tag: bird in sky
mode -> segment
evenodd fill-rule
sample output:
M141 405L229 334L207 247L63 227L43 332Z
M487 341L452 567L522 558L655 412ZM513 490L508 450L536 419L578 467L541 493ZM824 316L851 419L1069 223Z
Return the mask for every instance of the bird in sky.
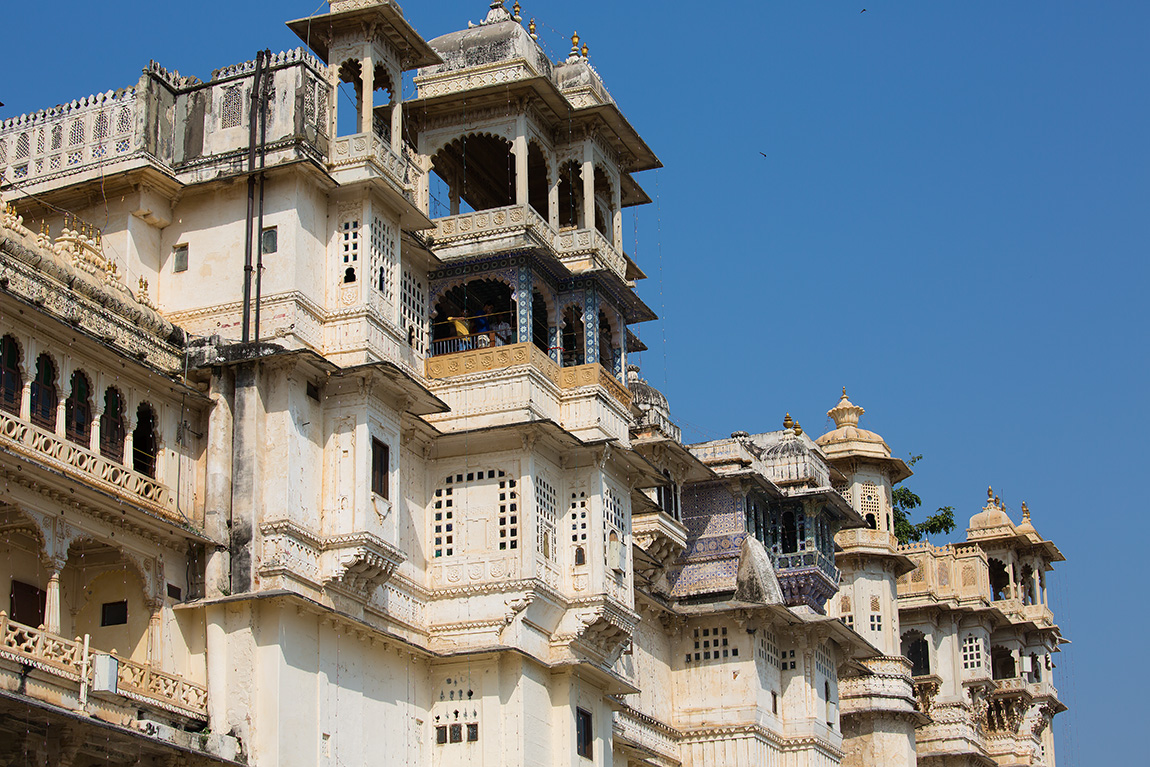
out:
M765 158L768 156L764 153L765 152L760 151L759 153Z
M860 14L863 13L867 12L867 10L868 9L864 8L860 11Z

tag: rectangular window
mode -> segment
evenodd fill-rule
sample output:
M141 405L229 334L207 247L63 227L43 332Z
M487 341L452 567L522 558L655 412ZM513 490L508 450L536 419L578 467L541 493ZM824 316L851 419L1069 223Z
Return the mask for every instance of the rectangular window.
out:
M388 498L388 489L389 449L387 445L377 439L372 438L372 453L371 484L372 492L384 498Z
M771 692L772 709L772 713L778 715L778 694L775 690Z
M128 620L127 601L119 601L102 604L101 626L126 625Z
M499 521L498 528L499 540L498 545L500 550L517 549L519 540L518 501L515 479L506 479L499 482Z
M278 248L278 234L277 227L268 227L262 230L260 243L261 253L265 255L276 253Z
M13 621L34 627L44 624L46 597L46 592L32 585L13 580L11 584L10 595L10 616Z
M870 629L873 631L882 631L882 618L881 614L870 614Z
M451 743L457 743L462 742L462 724L452 724L450 727L450 737L449 739Z
M469 723L467 726L467 742L474 742L478 741L478 735L479 729L477 723Z
M177 245L173 248L173 272L178 273L188 271L188 259L189 247L185 244Z
M176 585L168 583L166 586L167 594L168 598L178 601L182 600L182 589Z
M591 713L581 708L576 708L576 751L579 756L589 759L594 759L593 750L592 717Z
M448 735L446 725L436 726L436 743L440 745L446 744Z

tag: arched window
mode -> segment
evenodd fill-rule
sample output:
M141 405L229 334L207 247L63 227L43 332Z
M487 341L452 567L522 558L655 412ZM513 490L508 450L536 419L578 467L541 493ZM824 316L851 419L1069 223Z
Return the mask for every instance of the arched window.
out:
M137 410L137 423L133 433L133 469L138 472L154 478L155 474L157 443L155 432L156 417L152 408L148 403L142 403Z
M562 366L567 367L578 366L584 364L585 358L585 331L581 309L577 306L568 306L563 311L562 344L563 349Z
M0 408L15 415L20 415L22 392L22 377L20 369L20 349L18 344L12 336L6 334L0 341Z
M930 675L929 646L922 632L911 630L902 635L901 642L901 649L902 655L912 662L912 676L923 676Z
M115 388L110 387L105 391L104 404L104 411L100 419L100 431L99 438L101 454L108 459L123 463L124 453L125 429L123 417L123 404L121 395Z
M574 564L577 566L581 566L586 564L586 560L585 551L583 547L580 546L575 548L574 557Z
M56 374L55 366L50 356L45 353L37 357L35 377L31 385L31 421L41 427L51 431L55 430L58 398L55 382Z
M997 559L991 558L988 563L989 567L989 577L992 595L992 600L1002 600L1008 598L1009 586L1009 576L1004 563Z
M65 428L66 438L85 447L90 446L91 411L90 394L91 390L89 380L84 372L77 370L71 376L71 392L65 403Z
M782 514L782 550L784 554L795 553L798 549L798 530L796 524L794 512L787 511Z
M877 530L877 523L875 515L872 513L868 513L865 518L867 527L873 530Z

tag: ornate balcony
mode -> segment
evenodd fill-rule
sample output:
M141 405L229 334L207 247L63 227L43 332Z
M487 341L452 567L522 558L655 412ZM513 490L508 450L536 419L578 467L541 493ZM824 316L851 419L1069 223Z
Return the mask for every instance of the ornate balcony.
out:
M623 281L628 281L627 261L622 252L609 242L597 229L566 229L559 232L554 239L554 247L563 263L575 274L605 269L611 271Z
M544 219L529 205L511 205L502 207L444 217L435 220L436 228L433 235L437 256L446 262L469 257L501 253L509 249L536 247L551 249L555 233Z
M54 679L65 688L65 696L69 698L74 694L82 707L95 681L94 662L97 655L111 656L117 660L117 676L112 690L92 694L103 696L109 692L122 696L145 706L151 706L200 723L207 720L207 688L142 663L92 649L81 639L69 640L51 633L42 628L34 628L10 620L5 612L0 612L0 670L4 660L38 669Z
M680 763L678 742L679 734L674 728L619 701L614 712L613 733L615 745L621 748L625 753L638 759L650 759L654 754L654 761L642 761L647 764L675 765Z
M187 527L190 522L177 511L174 493L165 485L72 442L61 439L54 434L0 410L0 448L6 448L23 457L51 468L87 485L97 488L181 527Z
M419 172L406 155L397 154L390 145L374 133L360 133L333 139L328 164L337 180L344 184L373 177L383 176L409 202L414 204L414 197L411 189L413 181Z

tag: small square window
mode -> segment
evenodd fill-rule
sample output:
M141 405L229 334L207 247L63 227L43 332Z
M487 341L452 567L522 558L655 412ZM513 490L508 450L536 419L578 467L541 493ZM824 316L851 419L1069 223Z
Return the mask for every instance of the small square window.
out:
M448 734L446 725L436 726L436 743L440 745L447 743Z
M474 742L478 741L479 728L477 723L469 723L467 726L467 742Z
M105 603L102 605L101 626L105 626L122 625L127 624L127 601L119 601L115 602Z
M173 584L168 583L166 587L168 599L169 598L179 602L182 598L182 592L181 588Z
M449 741L452 743L457 743L462 742L462 724L452 724L450 727L450 734Z
M174 246L173 253L173 272L178 273L184 272L188 270L188 259L189 249L187 244Z
M277 227L270 227L263 229L261 236L261 253L265 255L269 254L273 254L277 252L278 244L278 236Z

